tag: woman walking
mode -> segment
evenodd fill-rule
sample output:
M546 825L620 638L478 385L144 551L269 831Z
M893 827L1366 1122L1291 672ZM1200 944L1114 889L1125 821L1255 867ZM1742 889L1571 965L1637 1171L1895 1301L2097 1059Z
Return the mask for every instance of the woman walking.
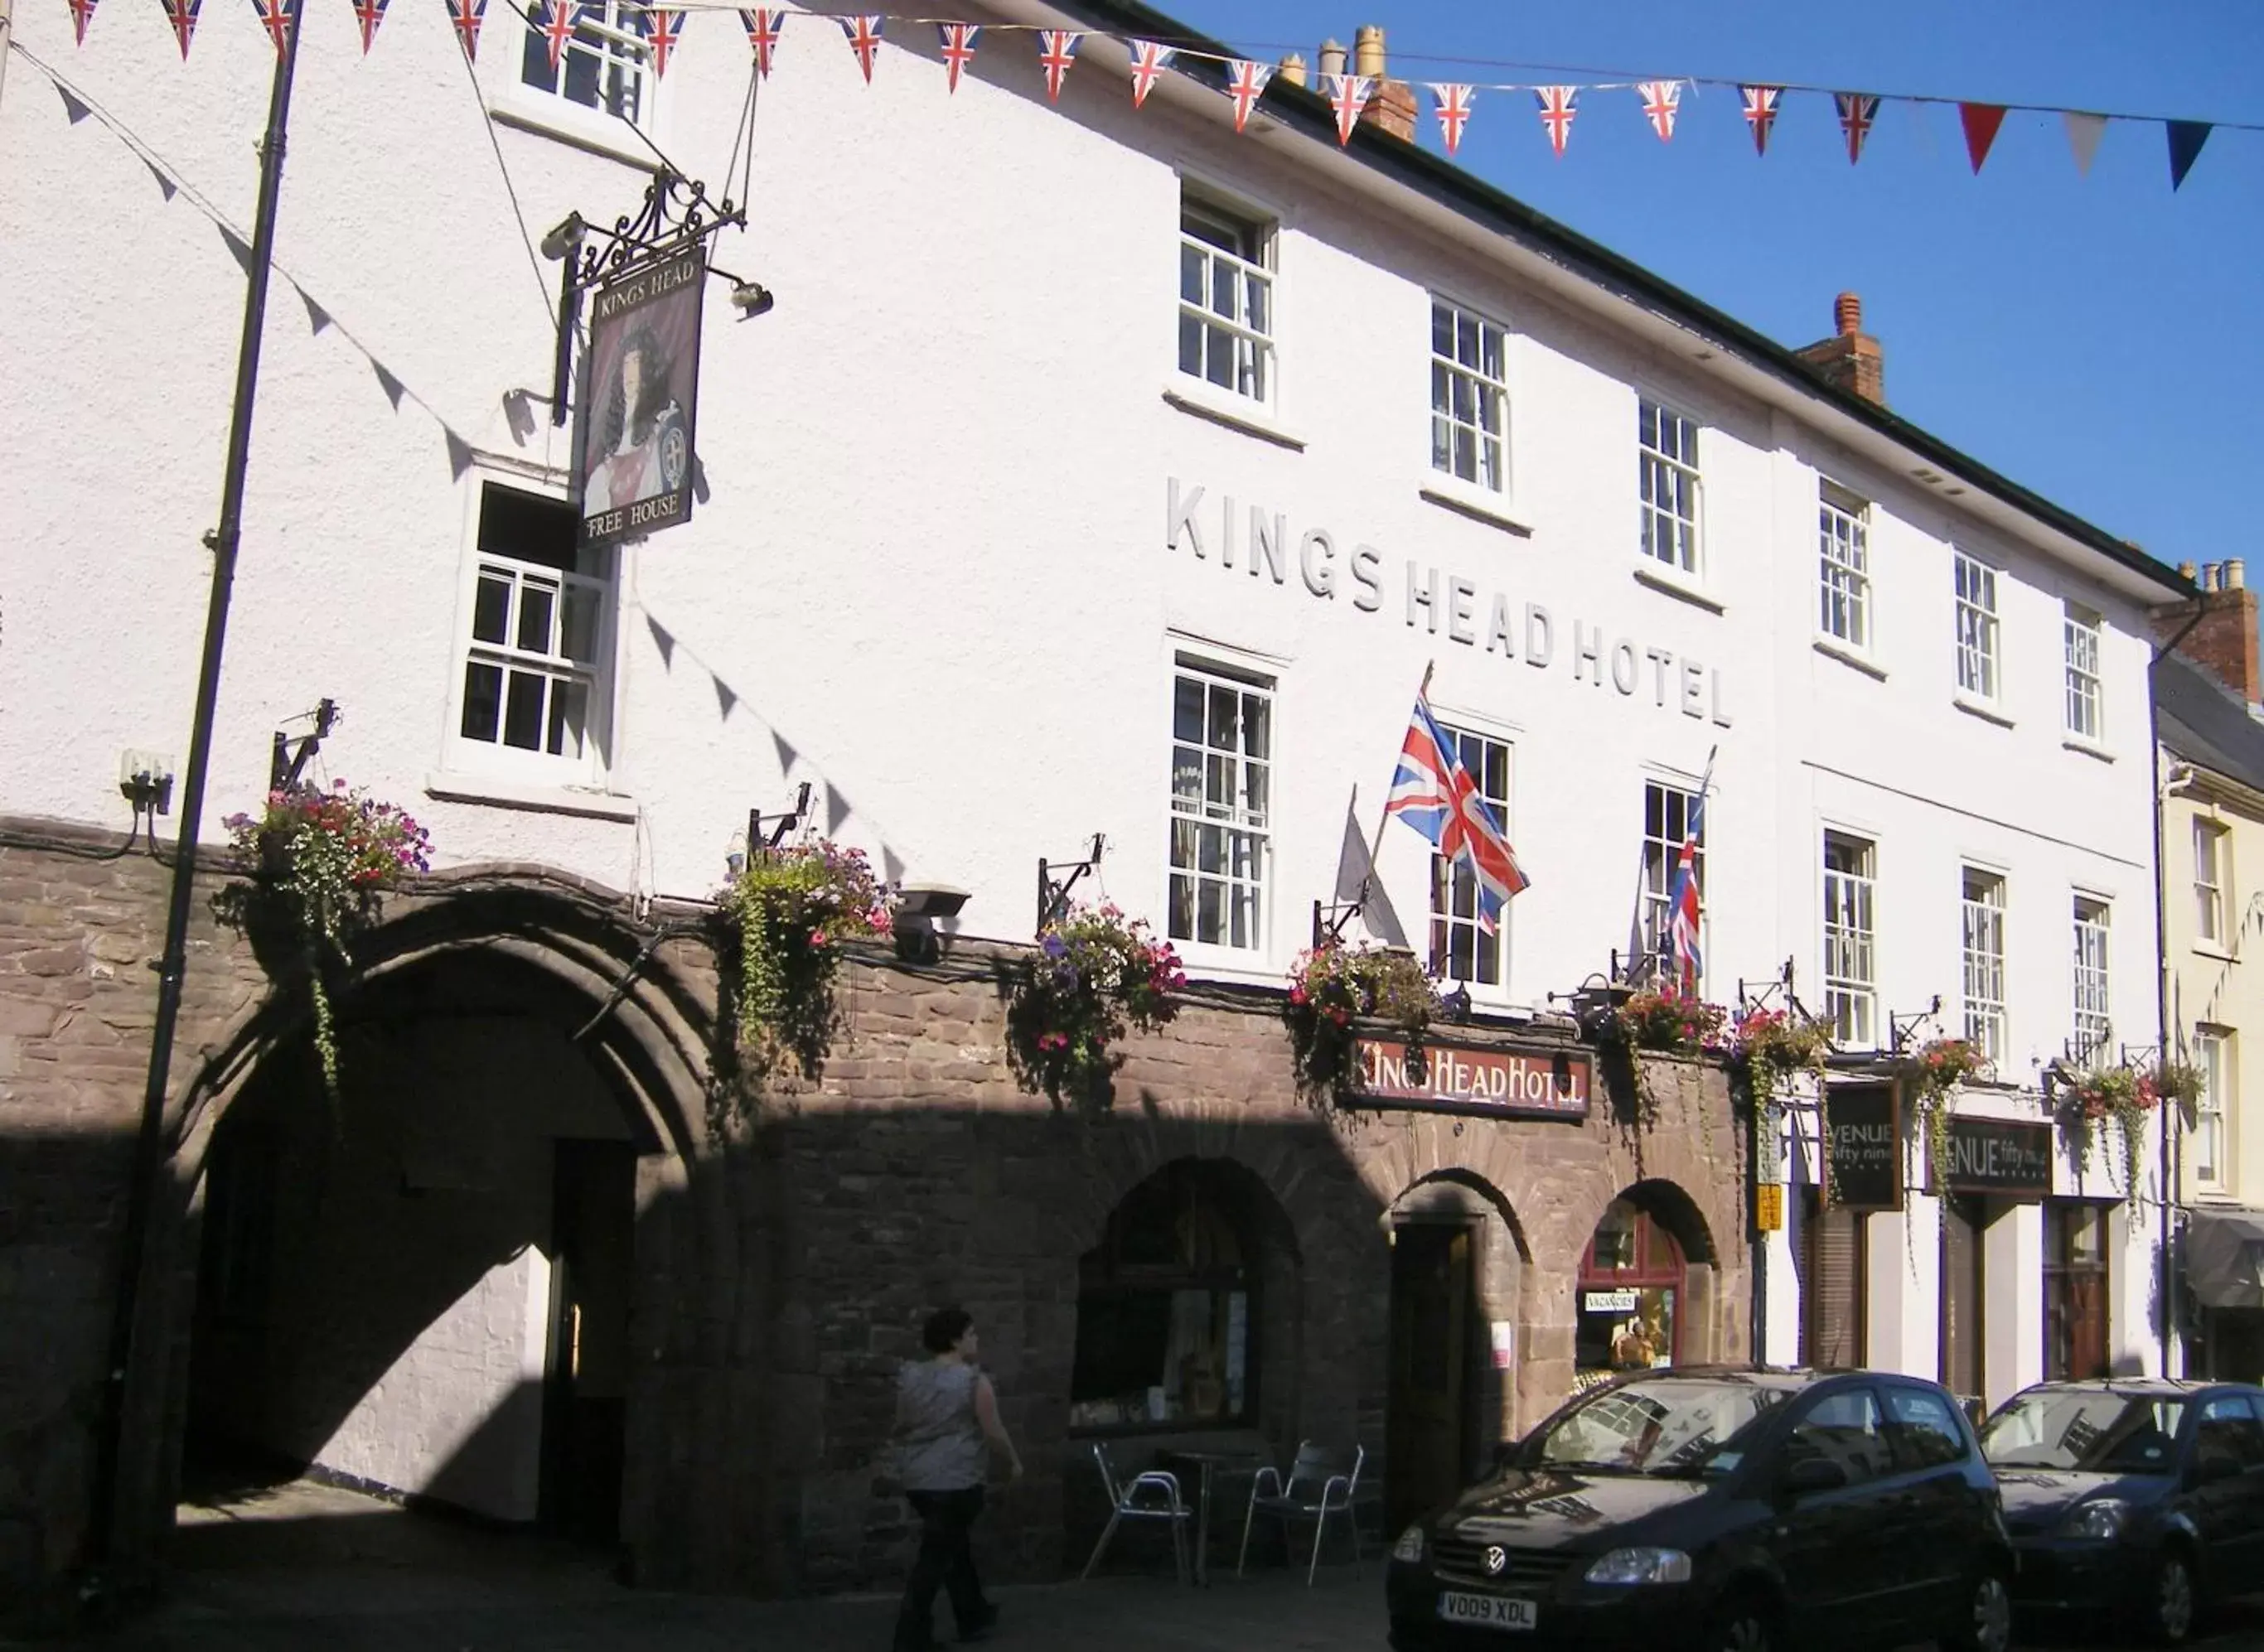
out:
M895 1636L895 1652L924 1652L934 1646L932 1606L939 1587L948 1592L960 1641L980 1638L997 1622L998 1610L985 1599L972 1559L969 1530L983 1504L987 1467L986 1441L1008 1460L1011 1479L1020 1480L1023 1466L998 1417L995 1390L976 1364L979 1343L969 1314L949 1307L930 1315L921 1335L929 1359L907 1363L900 1369L896 1424L901 1475L909 1500L923 1522L919 1548L905 1590Z

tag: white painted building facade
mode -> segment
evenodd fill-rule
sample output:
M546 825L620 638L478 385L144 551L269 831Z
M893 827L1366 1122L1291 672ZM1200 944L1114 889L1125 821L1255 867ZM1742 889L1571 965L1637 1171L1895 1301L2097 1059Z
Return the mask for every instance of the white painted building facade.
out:
M323 762L427 822L442 862L531 862L640 893L698 897L717 885L747 820L814 781L819 825L903 875L970 889L961 934L1027 938L1034 861L1107 838L1099 887L1179 938L1197 975L1279 983L1332 887L1349 797L1373 831L1418 682L1482 760L1529 875L1492 966L1456 931L1480 1013L1542 1012L1626 949L1652 796L1679 813L1716 752L1704 837L1708 996L1793 970L1805 1004L1842 1003L1854 1047L1941 996L1938 1031L1993 1026L2006 1085L1964 1097L1961 1112L2040 1121L2039 1073L2089 1012L2134 1047L2156 1037L2146 613L2181 582L1888 417L1825 388L1752 335L1593 249L1542 234L1474 183L1364 134L1344 152L1294 93L1237 137L1218 91L1173 75L1135 112L1118 45L1095 33L1054 105L1027 36L994 32L954 94L927 31L892 33L867 84L833 24L794 14L758 105L750 221L714 257L775 292L776 309L743 325L710 293L698 445L709 494L688 525L567 571L522 553L497 490L562 498L570 441L545 416L555 279L528 243L565 215L633 212L649 152L621 122L529 83L517 19L494 7L473 76L438 6L395 9L365 57L347 7L308 14L280 219L279 283L271 313L205 835L264 789L272 735L332 695L346 712ZM34 66L13 63L0 107L0 385L42 460L0 473L0 812L122 827L121 752L181 753L192 697L243 289L242 271L186 188L248 230L272 47L245 7L210 11L185 63L157 7L106 8L77 48L61 4L17 17L21 41L98 112L76 121ZM2155 1205L2126 1203L2103 1155L2083 1177L2059 1152L2050 1203L2006 1203L1982 1232L1986 1394L1996 1401L2046 1369L2048 1242L2068 1243L2064 1210L2099 1211L2110 1359L2156 1370ZM1923 1192L1865 1223L1862 1359L1931 1375L1941 1363L1938 1206ZM641 112L648 136L695 177L722 178L748 71L732 15L700 11ZM1189 749L1235 783L1173 890L1174 704L1198 693L1224 712ZM1434 462L1433 383L1443 374L1504 438L1465 478ZM1767 1239L1767 1354L1803 1356L1797 1196L1793 1227ZM483 569L527 621L553 587L577 591L526 653L481 641ZM1420 947L1428 850L1394 827L1380 865ZM1181 329L1188 266L1238 298L1245 342ZM1813 1116L1796 1112L1795 1182L1816 1180ZM542 702L488 699L515 663ZM1019 4L996 20L1107 27ZM577 601L591 621L583 660L561 640ZM1827 984L1826 861L1841 921ZM185 187L163 199L136 144ZM1470 355L1433 357L1459 325Z

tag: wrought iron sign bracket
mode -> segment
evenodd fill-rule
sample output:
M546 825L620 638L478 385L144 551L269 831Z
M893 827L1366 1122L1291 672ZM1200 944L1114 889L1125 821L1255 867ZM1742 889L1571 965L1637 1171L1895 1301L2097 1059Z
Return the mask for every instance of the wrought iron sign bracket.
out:
M768 853L779 848L789 833L798 828L807 815L812 790L811 782L804 781L799 785L795 803L789 810L773 816L765 816L758 808L750 809L746 838L750 853ZM765 836L766 820L768 823L768 837Z
M1363 880L1358 897L1349 902L1324 902L1316 898L1313 903L1312 934L1311 945L1315 949L1340 941L1346 927L1353 917L1362 913L1368 888L1368 880Z
M308 763L320 749L321 742L334 729L343 714L336 700L325 696L313 712L303 715L313 720L313 732L294 738L279 729L272 735L269 791L288 791L299 783Z
M1041 858L1038 860L1037 916L1036 932L1041 933L1065 910L1071 890L1083 877L1097 869L1105 851L1105 837L1096 832L1087 859L1073 863L1058 863L1058 869L1067 869L1068 877L1057 880L1054 875L1057 865Z
M1889 1011L1890 1033L1889 1054L1900 1054L1918 1028L1939 1015L1942 1002L1941 994L1934 994L1927 1009L1903 1015Z
M1742 977L1737 981L1738 1004L1741 1013L1769 1008L1781 992L1788 1009L1797 1004L1793 994L1794 960L1789 956L1778 974L1757 982Z

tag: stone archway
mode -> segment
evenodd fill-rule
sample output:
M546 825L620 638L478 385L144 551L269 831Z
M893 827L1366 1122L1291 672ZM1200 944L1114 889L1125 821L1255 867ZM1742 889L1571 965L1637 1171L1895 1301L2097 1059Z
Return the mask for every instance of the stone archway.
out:
M1664 1177L1647 1177L1626 1185L1599 1209L1580 1257L1575 1303L1575 1383L1600 1380L1615 1371L1648 1365L1717 1363L1738 1352L1723 1316L1722 1269L1713 1235L1695 1199L1679 1185Z

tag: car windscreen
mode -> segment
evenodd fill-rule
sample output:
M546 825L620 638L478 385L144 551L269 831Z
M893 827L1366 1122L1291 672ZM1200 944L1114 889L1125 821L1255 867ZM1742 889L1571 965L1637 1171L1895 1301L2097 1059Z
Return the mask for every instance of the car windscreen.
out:
M1587 1472L1685 1477L1730 1472L1741 1461L1752 1428L1760 1417L1789 1396L1784 1388L1728 1380L1642 1380L1596 1393L1535 1438L1522 1456L1528 1467Z
M1980 1435L1984 1454L1993 1467L2127 1473L2166 1473L2174 1466L2176 1437L2184 1418L2185 1402L2155 1395L2108 1391L2039 1388L2018 1395L1987 1422Z

